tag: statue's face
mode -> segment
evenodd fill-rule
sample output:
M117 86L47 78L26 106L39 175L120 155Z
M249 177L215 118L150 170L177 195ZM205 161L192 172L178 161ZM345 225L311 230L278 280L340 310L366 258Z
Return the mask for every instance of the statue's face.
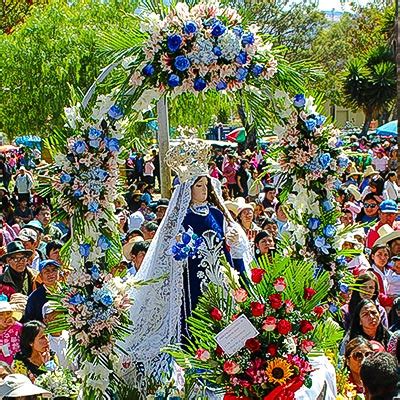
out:
M203 177L194 183L191 189L191 202L195 204L202 203L206 202L208 195L208 181L206 177Z

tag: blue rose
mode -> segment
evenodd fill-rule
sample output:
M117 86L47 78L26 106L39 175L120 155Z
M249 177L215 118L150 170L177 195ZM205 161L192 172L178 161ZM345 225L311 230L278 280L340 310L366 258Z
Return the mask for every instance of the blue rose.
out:
M89 141L89 145L94 148L99 148L100 144L100 140L98 139L93 139Z
M73 305L79 305L85 302L85 297L78 293L74 295L68 300L68 302Z
M349 164L349 159L346 157L338 157L337 162L337 163L340 169L341 168L347 168Z
M123 117L124 114L123 113L120 107L114 104L109 110L108 112L108 116L113 119L116 120L117 120Z
M335 146L337 148L342 147L344 143L343 144L343 140L339 138L336 143Z
M105 181L106 180L108 176L108 172L101 168L96 168L95 172L95 176L101 181Z
M216 88L217 91L221 91L226 89L227 87L227 83L225 81L221 81L217 83Z
M106 236L102 235L101 235L98 240L98 246L104 251L108 250L111 246L111 242L110 241Z
M212 28L211 32L212 36L217 37L221 36L225 33L226 29L226 28L220 21L216 21L212 26Z
M317 125L315 119L311 118L310 118L305 121L304 122L306 126L307 130L311 132L314 131Z
M106 138L105 142L106 146L107 149L111 152L118 152L120 149L119 140L115 138Z
M256 77L259 77L263 71L264 69L264 67L260 64L255 64L252 68L251 70L253 75Z
M322 203L322 205L323 211L328 212L333 210L334 209L334 205L328 200L324 200Z
M326 117L322 115L316 115L315 118L316 126L318 127L322 126L326 119Z
M83 258L84 257L87 258L89 256L91 248L90 244L84 243L86 244L81 244L79 247L79 252Z
M88 135L90 140L93 140L101 138L102 134L103 133L99 130L93 127L92 126L89 130L89 134Z
M308 228L313 231L316 231L319 227L321 223L321 221L317 218L312 217L312 218L309 219L308 224Z
M254 34L250 32L246 32L242 37L242 44L243 46L250 45L254 44Z
M66 173L62 173L60 177L60 182L63 183L70 183L72 179L71 175L70 175Z
M331 162L331 157L329 153L325 153L321 155L320 155L318 159L319 164L320 164L323 169L327 169Z
M346 265L347 263L346 257L342 255L343 256L339 256L336 260L336 262L340 265Z
M332 313L336 313L338 311L338 307L334 304L332 302L329 306L329 311Z
M184 56L181 55L176 57L174 63L175 68L180 71L186 71L190 66L190 62L188 58Z
M236 60L236 62L241 65L246 64L247 60L247 53L243 51L242 51L237 55Z
M100 300L100 301L103 305L108 307L112 305L113 303L113 298L110 291L107 290L103 292L105 293L101 293Z
M84 141L80 140L77 140L73 145L73 151L77 154L82 154L84 153L86 149L86 145Z
M304 107L306 103L306 99L304 94L299 94L295 95L293 103L295 107L299 108L303 108Z
M180 47L182 43L182 38L181 36L177 34L172 34L174 35L169 35L167 39L167 45L168 49L172 52L176 52Z
M94 280L98 280L100 277L100 269L95 265L93 265L90 270L91 275Z
M185 233L183 233L182 236L182 241L185 245L189 244L191 240L191 236L189 234Z
M335 190L339 190L341 188L342 184L342 182L338 179L336 179L333 184L333 186Z
M187 34L187 35L196 33L198 29L197 24L193 21L187 21L184 26L184 33Z
M194 85L193 85L195 90L197 91L201 91L205 89L207 85L207 83L205 79L201 77L196 77L194 81Z
M245 68L241 67L237 69L236 74L236 79L239 81L244 81L246 78L248 74L248 70Z
M92 213L96 213L97 212L99 208L99 204L95 201L91 201L90 203L89 201L88 207L88 211Z
M220 57L222 55L222 51L220 47L219 46L215 46L213 49L213 53L218 57Z
M349 291L349 286L347 284L340 282L339 285L339 289L342 293L347 294Z
M329 224L323 228L323 233L326 237L330 238L334 237L336 233L336 229L333 225Z
M180 85L180 77L175 74L170 74L168 78L167 82L169 86L174 88Z
M235 35L240 38L243 34L243 28L239 26L237 26L232 29L232 30Z
M74 191L73 196L77 198L81 197L83 194L83 192L79 189L78 189Z
M145 76L149 77L153 75L155 73L155 69L153 65L151 64L147 64L142 70L142 74Z

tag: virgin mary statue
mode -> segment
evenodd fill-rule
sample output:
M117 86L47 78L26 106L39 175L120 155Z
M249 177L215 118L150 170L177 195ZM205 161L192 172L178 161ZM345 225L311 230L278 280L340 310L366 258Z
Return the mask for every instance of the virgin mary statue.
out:
M210 282L224 286L224 275L219 260L223 254L232 266L231 252L235 254L243 254L248 247L247 239L232 219L222 200L219 182L208 175L208 164L210 157L210 149L206 142L187 138L168 152L166 160L169 166L177 173L180 183L175 189L165 216L153 240L135 279L144 281L161 278L157 283L134 289L131 293L133 304L131 310L132 332L121 345L127 355L122 362L122 374L126 380L136 382L140 379L136 366L140 365L141 375L158 375L160 371L168 370L170 361L166 355L160 354L160 350L168 344L182 342L182 338L188 336L186 321L196 306L200 296Z

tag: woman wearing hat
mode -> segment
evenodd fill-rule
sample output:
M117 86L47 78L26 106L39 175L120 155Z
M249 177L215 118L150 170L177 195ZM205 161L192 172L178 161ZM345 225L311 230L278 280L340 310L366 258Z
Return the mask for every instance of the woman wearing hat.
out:
M379 175L379 172L375 170L373 166L371 165L369 165L365 170L363 175L363 179L360 185L360 190L362 193L367 186L368 188L369 183L373 177Z

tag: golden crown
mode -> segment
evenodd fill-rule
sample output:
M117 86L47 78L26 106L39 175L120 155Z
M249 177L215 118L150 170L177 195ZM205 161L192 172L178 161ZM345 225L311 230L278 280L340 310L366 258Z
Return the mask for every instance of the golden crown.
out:
M170 149L169 150L166 155L166 162L169 167L176 172L181 183L185 182L188 180L208 173L208 165L211 155L211 146L203 140L191 138L192 139L184 139L175 146Z

